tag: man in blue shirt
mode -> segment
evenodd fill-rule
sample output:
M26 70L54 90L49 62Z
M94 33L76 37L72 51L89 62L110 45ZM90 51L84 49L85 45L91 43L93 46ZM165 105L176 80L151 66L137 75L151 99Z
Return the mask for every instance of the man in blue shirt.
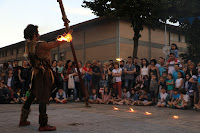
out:
M178 80L178 72L182 72L184 77L183 77L184 79L185 75L184 71L183 71L179 69L179 65L177 63L175 66L175 71L173 73L173 78L175 82L177 78Z
M163 73L165 71L166 71L165 63L165 59L163 57L159 57L160 66L158 67L159 69L159 73L161 77Z

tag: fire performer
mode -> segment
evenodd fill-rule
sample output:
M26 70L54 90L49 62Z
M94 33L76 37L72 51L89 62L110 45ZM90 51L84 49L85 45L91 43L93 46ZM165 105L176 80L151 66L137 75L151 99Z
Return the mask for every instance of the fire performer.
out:
M30 121L27 121L30 110L31 103L33 102L35 98L39 101L39 125L40 123L39 131L49 131L56 130L56 126L51 126L47 124L48 120L48 117L46 113L46 106L49 102L49 99L51 95L51 92L53 88L54 79L52 71L50 65L50 49L54 48L58 46L64 42L58 42L58 41L46 43L48 42L45 42L39 41L38 26L36 26L32 24L28 25L24 31L24 37L26 40L25 51L25 55L27 55L27 57L32 67L31 91L30 95L27 100L24 104L21 111L20 121L19 126L25 126L30 125Z

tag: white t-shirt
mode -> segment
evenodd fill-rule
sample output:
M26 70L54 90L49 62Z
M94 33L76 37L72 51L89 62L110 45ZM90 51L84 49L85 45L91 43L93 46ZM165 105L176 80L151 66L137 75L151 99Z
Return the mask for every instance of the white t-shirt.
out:
M169 62L168 73L174 74L172 73L175 71L175 67L174 67L176 62L177 63L178 63L180 68L181 67L183 66L181 65L179 60L176 61L178 62L172 61Z
M75 82L80 82L79 77L80 76L75 76L74 78ZM75 68L75 71L78 75L77 69L78 68ZM82 68L79 69L81 74L82 74Z
M113 68L112 73L117 74L118 74L123 70L120 68L116 69L118 70L114 69ZM116 78L116 82L121 82L121 76L117 77Z
M10 87L11 87L11 83L12 77L10 77L9 79L8 77L7 86Z
M141 75L146 76L144 75L148 75L148 67L143 66L145 67L141 68Z
M185 94L187 95L183 95L183 100L185 100L185 102L188 102L189 100L189 95ZM181 94L179 98L181 101L182 99L181 98ZM181 102L183 103L183 101Z
M177 89L181 84L182 79L183 80L181 77L180 79L176 79L175 86ZM183 84L181 88L185 87L184 86L184 84Z
M167 98L168 94L166 93L162 94L164 93L160 93L161 100L162 102L162 100Z

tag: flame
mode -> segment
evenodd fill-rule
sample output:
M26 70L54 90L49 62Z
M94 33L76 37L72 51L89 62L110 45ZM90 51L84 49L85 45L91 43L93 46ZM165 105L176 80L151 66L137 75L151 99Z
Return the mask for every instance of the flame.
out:
M71 34L69 32L68 34L64 33L64 34L59 36L57 39L57 41L64 41L71 42L72 40L73 39Z
M174 119L178 119L180 117L176 116L173 116Z
M114 110L119 110L117 107L113 106Z
M146 112L146 115L152 115L152 113L148 112Z
M131 108L130 107L131 112L133 112L135 111Z

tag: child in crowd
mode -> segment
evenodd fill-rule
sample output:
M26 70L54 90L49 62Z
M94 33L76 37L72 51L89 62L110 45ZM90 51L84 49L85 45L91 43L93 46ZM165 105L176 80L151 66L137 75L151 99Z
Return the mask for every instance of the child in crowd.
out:
M175 88L178 88L179 90L183 88L184 87L184 83L183 74L182 72L178 72L178 79L176 79L175 84Z
M159 93L157 94L162 93L161 90L163 87L166 87L166 83L165 79L161 76L159 79L158 85Z
M160 107L165 107L169 99L169 95L166 93L166 89L163 87L161 88L161 92L162 93L158 94L158 102L157 106Z
M175 58L179 58L179 50L176 44L173 43L171 46L170 54L171 53L173 53L175 57Z
M166 82L167 88L167 92L169 95L171 100L174 86L174 82L173 77L171 73L169 73L168 76L168 80Z
M155 104L157 95L158 87L158 83L156 79L156 76L152 74L151 76L150 87L149 89L152 100L152 103Z
M110 93L107 86L106 88L105 86L104 91L102 94L102 99L98 98L97 97L97 101L101 104L101 103L106 104L108 104L111 100L111 91Z
M194 90L192 88L192 83L190 82L189 81L191 77L191 75L190 74L186 74L186 78L184 83L184 87L186 91L190 98L190 106L193 107L194 105Z
M120 101L122 99L118 97L120 96L118 95L114 92L112 91L112 87L110 90L111 94L111 98L110 103L115 104L115 103Z
M179 102L176 106L176 108L181 109L186 109L188 107L189 97L186 93L186 90L185 89L181 89L180 92L180 98L179 96L180 101Z
M130 103L129 98L130 100L130 93L126 87L124 87L122 91L122 96L120 101L118 102L114 102L115 104L122 105L124 104L129 105Z
M162 75L162 76L166 82L168 80L168 76L166 71L164 71Z
M63 89L59 89L57 93L56 92L56 96L55 99L56 103L67 103L67 100L65 92L64 93Z
M174 88L171 101L168 101L169 108L170 107L174 107L178 104L180 100L179 97L180 97L179 90L178 88Z
M149 94L147 89L145 88L144 88L141 95L139 97L139 101L136 103L139 105L147 106L152 104L151 95Z
M137 105L138 99L139 99L139 95L137 94L135 89L131 89L131 93L130 100L131 105Z
M190 92L194 94L194 97L193 100L194 98L193 103L196 104L197 104L198 92L198 86L197 85L198 79L197 74L199 73L195 70L192 71L192 76L189 80L190 83L192 83L191 87Z
M97 98L98 98L96 93L96 89L92 89L92 93L89 98L89 102L92 103L98 103Z
M108 79L107 81L104 74L103 73L102 78L100 81L100 87L99 92L101 95L104 91L104 88L108 86Z

